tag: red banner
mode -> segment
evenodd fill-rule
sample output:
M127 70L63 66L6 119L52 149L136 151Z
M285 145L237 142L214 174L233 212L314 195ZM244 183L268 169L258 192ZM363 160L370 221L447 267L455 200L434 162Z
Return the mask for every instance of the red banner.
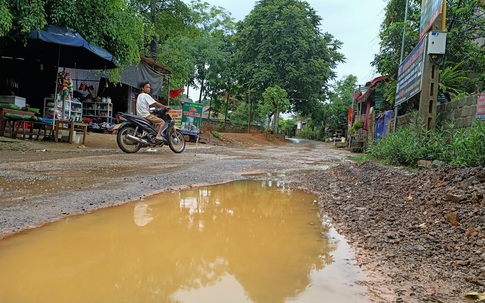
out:
M170 96L171 98L175 98L179 96L183 91L183 89L180 89L176 90L170 90Z
M351 108L349 108L348 113L348 128L352 127L352 123L353 109Z

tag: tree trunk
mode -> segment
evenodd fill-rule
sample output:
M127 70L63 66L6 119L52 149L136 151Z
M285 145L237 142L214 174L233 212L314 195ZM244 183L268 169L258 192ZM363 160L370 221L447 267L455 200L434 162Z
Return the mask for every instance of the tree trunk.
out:
M251 104L250 93L251 91L249 87L248 90L248 97L247 95L248 101L248 132L250 132L251 118L251 106L252 108Z
M204 79L202 79L201 82L200 92L199 97L199 101L198 101L200 104L202 100L202 96L204 88Z
M212 102L212 98L211 96L209 103L209 108L208 115L207 119L211 119L211 112Z
M279 123L279 109L277 109L275 115L274 120L274 124L273 133L276 134L278 133Z
M156 62L157 58L157 37L155 34L153 37L152 35L152 40L150 44L151 58L153 58ZM156 8L156 1L154 0L150 0L151 12L151 20L155 28L157 27Z
M226 125L227 122L227 118L228 114L229 104L230 95L229 93L225 93L227 94L226 105L225 116L225 120L224 121Z

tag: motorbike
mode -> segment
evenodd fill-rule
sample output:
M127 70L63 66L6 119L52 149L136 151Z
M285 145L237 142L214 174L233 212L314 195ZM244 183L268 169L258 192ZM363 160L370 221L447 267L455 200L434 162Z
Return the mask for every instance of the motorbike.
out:
M138 115L123 113L118 113L119 117L122 122L118 128L117 139L117 145L124 153L136 153L143 147L162 147L166 142L174 153L180 153L184 151L186 146L186 142L184 136L175 126L175 122L166 108L157 108L152 111L152 114L163 119L165 124L161 134L168 140L166 141L156 140L157 130L153 124L144 118Z

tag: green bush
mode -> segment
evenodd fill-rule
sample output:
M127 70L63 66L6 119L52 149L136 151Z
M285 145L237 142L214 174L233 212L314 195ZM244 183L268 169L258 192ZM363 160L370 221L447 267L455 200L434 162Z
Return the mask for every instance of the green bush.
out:
M375 159L379 160L392 165L416 166L418 160L440 160L449 164L456 164L473 167L480 166L485 166L485 122L478 121L470 128L457 130L453 130L453 125L449 125L448 127L431 131L425 130L422 123L418 122L399 129L395 132L388 135L385 139L377 140L368 150L369 155Z
M382 160L391 165L399 165L412 166L420 159L422 159L425 154L425 149L422 142L418 137L415 131L410 126L388 135L385 139L376 141L376 144L371 146L368 151L371 156L377 159Z
M297 136L299 138L307 139L312 140L319 140L319 130L313 130L310 128L303 128Z
M481 166L485 166L485 122L481 121L477 121L472 127L465 129L461 129L453 133L452 139L448 147L445 152L447 163L456 164L473 167Z
M354 122L352 126L349 130L349 134L353 135L360 129L364 127L364 121L362 120L358 120Z
M213 130L215 131L212 131L212 135L216 138L220 140L222 140L222 134L217 131Z

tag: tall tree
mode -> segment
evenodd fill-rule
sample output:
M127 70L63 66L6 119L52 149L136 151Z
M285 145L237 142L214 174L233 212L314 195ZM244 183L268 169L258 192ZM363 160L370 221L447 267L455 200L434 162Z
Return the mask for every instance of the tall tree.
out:
M274 133L277 133L278 129L279 121L279 113L287 111L290 107L290 103L287 92L280 87L276 85L276 86L267 88L262 95L263 99L263 103L260 109L262 113L266 116L267 120L267 124L266 131L268 131L271 125L272 117L274 117L273 130Z
M157 28L157 15L156 0L150 0L150 11L151 21L154 27ZM150 50L151 58L157 60L158 52L157 47L158 45L157 36L155 33L152 37L152 41L150 43Z
M228 50L229 37L235 32L235 22L229 13L224 8L210 5L206 2L198 0L194 0L191 5L194 15L194 25L199 29L200 33L194 40L195 48L194 58L196 63L195 72L189 83L193 88L199 89L199 102L202 101L203 96L208 96L219 93L223 90L228 90L227 84L233 82L225 76L229 68L228 64L230 57Z
M385 9L385 17L381 25L381 29L379 34L380 38L380 52L376 55L371 65L375 66L378 72L383 75L388 75L392 78L397 77L397 73L400 62L401 48L404 27L406 29L405 34L405 43L403 52L404 57L412 51L418 42L421 7L421 0L409 0L408 16L406 24L404 23L405 15L405 10L406 0L390 0Z
M329 97L329 102L324 104L324 120L325 126L331 129L341 129L346 124L348 116L348 110L352 105L353 95L356 85L357 81L357 77L353 75L349 75L342 80L337 81L333 87L333 89Z
M235 58L239 84L251 88L251 96L258 100L266 88L278 85L287 92L291 101L293 110L305 114L311 114L315 104L324 99L327 83L336 77L334 69L338 63L344 61L344 57L339 51L342 43L328 33L322 33L320 26L322 20L310 6L307 2L298 0L261 0L244 20L238 24L238 31L236 35Z
M447 19L446 23L447 29L447 41L446 60L443 69L455 70L469 75L468 81L461 81L462 86L461 90L469 93L474 92L476 84L481 90L485 90L485 39L485 1L481 0L447 0Z
M145 26L145 36L146 46L151 48L153 42L156 42L157 48L157 55L159 55L158 46L162 45L171 37L184 35L189 36L193 35L195 29L192 25L194 16L193 10L186 5L182 0L129 0L130 5L135 11Z
M485 2L481 0L446 0L447 8L446 20L447 30L447 44L444 64L440 67L443 76L467 74L469 77L454 77L450 79L443 78L443 82L456 82L452 85L462 92L472 93L476 85L481 85L483 90L485 75L485 54L483 50L484 42L481 38L485 37ZM387 75L390 79L388 85L387 101L393 104L397 75L400 59L402 36L404 25L405 0L390 0L386 7L385 18L381 26L380 35L381 40L379 53L375 55L372 65L376 67L380 74ZM411 52L418 42L421 7L421 1L415 0L409 0L409 13L406 25L404 53L404 58ZM440 85L440 92L441 88L451 86L447 85ZM456 84L457 78L461 82Z
M190 18L186 18L184 23L180 25L178 29L169 30L169 34L165 33L166 38L162 44L159 56L160 60L173 68L174 72L173 76L174 82L177 87L187 86L187 95L189 92L189 88L200 89L199 102L205 96L211 94L211 88L215 86L215 82L219 83L221 78L221 74L227 70L223 63L227 60L227 53L224 51L226 36L231 34L234 30L234 22L227 11L220 7L212 6L205 2L198 0L194 0L187 7L190 12ZM216 80L211 84L211 77ZM217 89L219 93L222 89L218 86ZM161 31L158 35L162 36L164 35Z

